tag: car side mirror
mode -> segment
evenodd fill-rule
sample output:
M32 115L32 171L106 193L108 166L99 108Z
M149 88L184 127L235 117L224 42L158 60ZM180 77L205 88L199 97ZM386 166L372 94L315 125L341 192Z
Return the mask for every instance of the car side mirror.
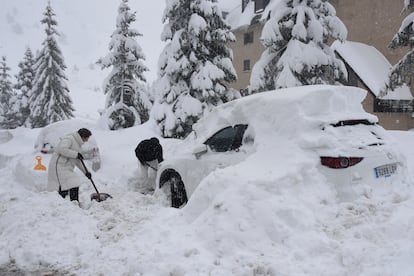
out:
M193 150L193 154L195 155L196 159L198 159L204 154L207 152L207 145L203 144L199 144L201 145L197 145Z

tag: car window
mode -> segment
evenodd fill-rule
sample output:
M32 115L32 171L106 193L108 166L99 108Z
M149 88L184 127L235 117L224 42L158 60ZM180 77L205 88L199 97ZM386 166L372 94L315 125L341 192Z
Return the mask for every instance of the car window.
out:
M246 129L247 129L247 125L237 125L233 127L236 131L235 137L233 142L231 150L236 150L242 146L243 137Z
M244 133L248 125L236 125L234 126L230 126L222 129L217 132L212 136L204 143L213 151L218 152L224 152L238 149L242 145L242 141Z

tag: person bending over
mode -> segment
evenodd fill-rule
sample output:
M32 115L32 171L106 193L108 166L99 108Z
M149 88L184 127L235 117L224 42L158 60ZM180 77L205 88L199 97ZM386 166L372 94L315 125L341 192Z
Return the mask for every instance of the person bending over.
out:
M140 185L148 188L152 190L155 188L155 179L149 176L149 170L151 169L155 172L157 171L159 163L163 162L163 150L161 145L156 137L152 137L152 138L141 141L137 146L135 150L135 154L139 161L139 179Z

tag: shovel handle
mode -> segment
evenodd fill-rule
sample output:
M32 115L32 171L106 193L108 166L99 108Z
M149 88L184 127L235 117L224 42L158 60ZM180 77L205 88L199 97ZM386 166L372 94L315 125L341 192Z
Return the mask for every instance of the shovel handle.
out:
M92 178L90 178L90 180L98 196L98 198L100 198L100 194L96 187L96 186ZM84 168L86 173L90 172L89 171L86 166L83 160L81 158L80 160Z

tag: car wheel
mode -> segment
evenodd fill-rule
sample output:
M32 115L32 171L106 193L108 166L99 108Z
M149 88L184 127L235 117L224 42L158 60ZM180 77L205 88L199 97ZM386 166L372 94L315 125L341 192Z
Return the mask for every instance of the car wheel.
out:
M184 184L181 178L178 174L172 174L169 179L168 181L170 185L171 195L171 207L175 208L179 208L186 204L188 200L187 201L187 197L185 189Z

